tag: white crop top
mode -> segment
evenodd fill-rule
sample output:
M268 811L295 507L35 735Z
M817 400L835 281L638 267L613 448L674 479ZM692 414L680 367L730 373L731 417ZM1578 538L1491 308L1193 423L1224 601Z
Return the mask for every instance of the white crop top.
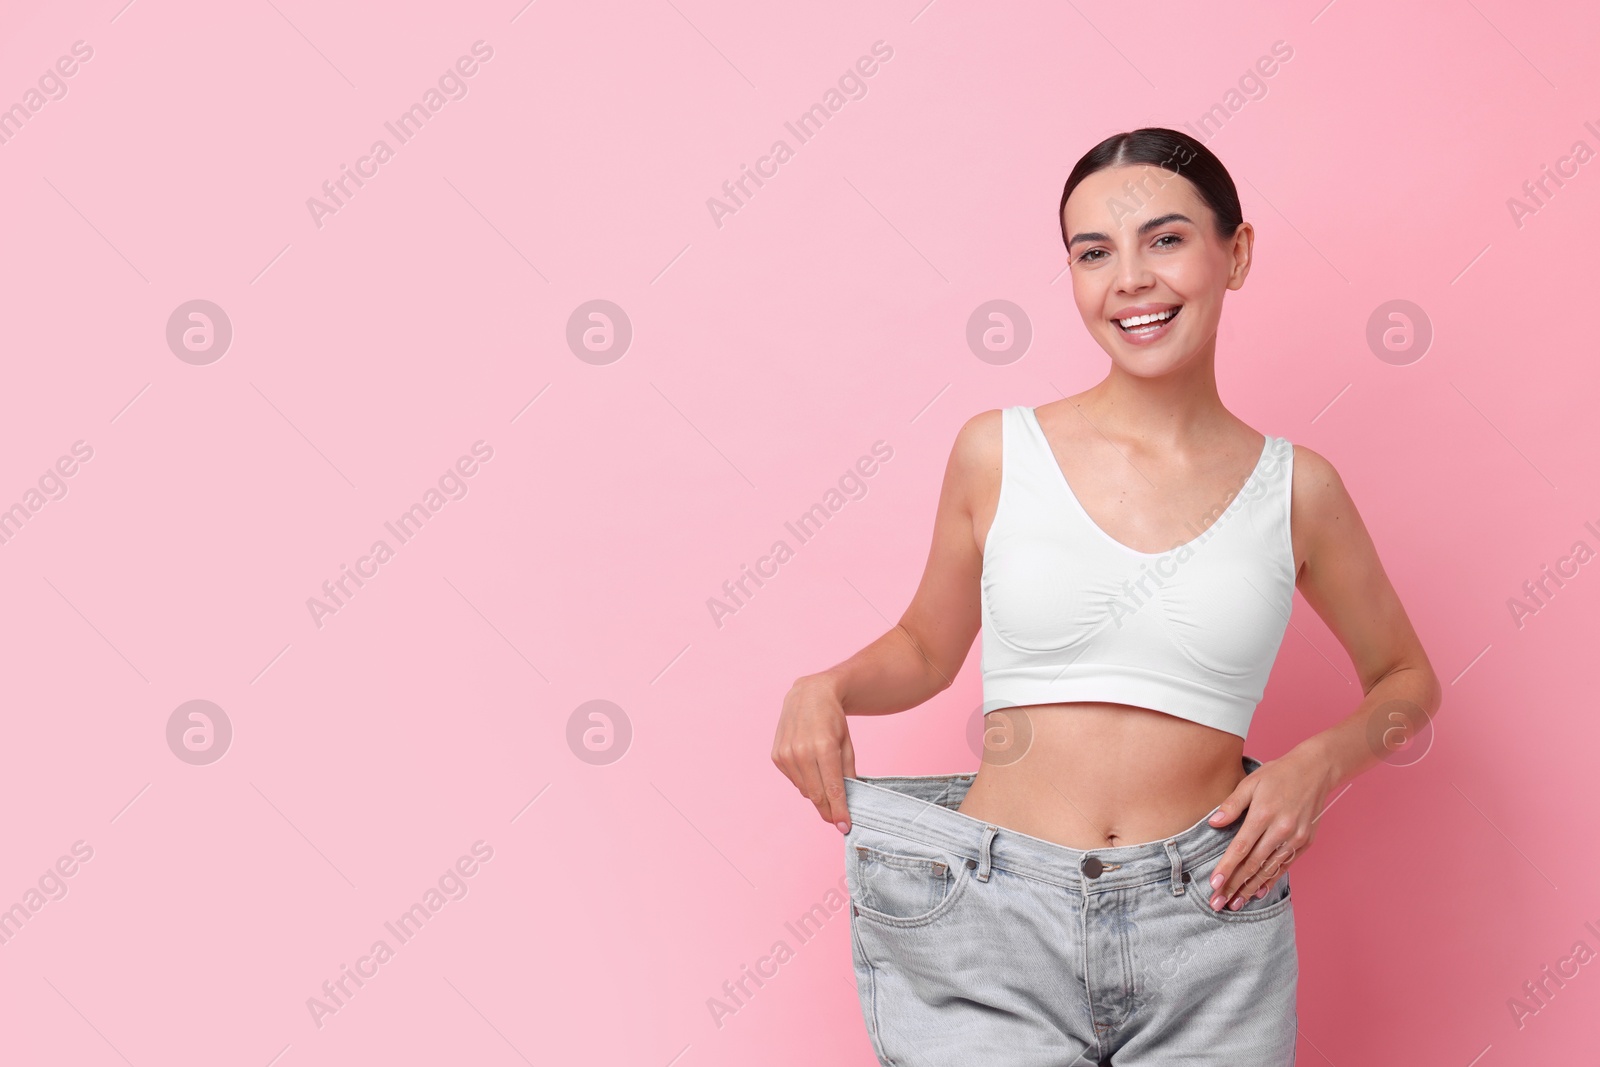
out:
M1091 519L1073 493L1031 407L1015 406L1002 411L1002 468L998 507L982 553L982 693L986 713L1005 707L1076 701L1121 703L1153 709L1245 737L1287 627L1296 583L1290 525L1293 447L1284 439L1268 435L1255 468L1239 493L1219 503L1220 515L1197 516L1192 525L1199 534L1182 546L1160 553L1139 552L1113 539Z

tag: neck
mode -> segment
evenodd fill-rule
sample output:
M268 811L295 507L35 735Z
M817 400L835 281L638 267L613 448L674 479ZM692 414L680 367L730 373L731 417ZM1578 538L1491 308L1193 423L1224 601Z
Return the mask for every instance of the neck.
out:
M1185 360L1180 366L1157 376L1144 376L1132 373L1114 361L1106 377L1083 394L1079 403L1081 409L1101 431L1113 436L1143 441L1155 446L1181 451L1208 438L1233 420L1220 399L1214 370L1215 338L1200 352Z

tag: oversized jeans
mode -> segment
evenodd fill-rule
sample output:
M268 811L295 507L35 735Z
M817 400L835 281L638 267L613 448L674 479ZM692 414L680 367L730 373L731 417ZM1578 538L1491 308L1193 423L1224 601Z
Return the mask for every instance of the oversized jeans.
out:
M1209 877L1245 816L1220 829L1203 819L1165 840L1080 851L977 820L957 811L975 775L942 775L846 778L851 828L845 839L854 967L868 1034L880 1063L894 1067L1178 1067L1280 1067L1295 1062L1298 963L1288 869L1264 895L1233 911L1211 909ZM1243 761L1247 774L1262 765L1248 755Z

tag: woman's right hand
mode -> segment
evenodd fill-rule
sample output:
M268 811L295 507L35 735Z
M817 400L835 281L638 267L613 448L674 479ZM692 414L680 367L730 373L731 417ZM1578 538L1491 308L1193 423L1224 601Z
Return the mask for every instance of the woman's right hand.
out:
M850 826L844 786L844 777L855 777L854 756L844 709L832 685L823 676L807 676L797 680L785 697L772 752L773 762L816 807L824 821L832 823L843 833L848 833Z

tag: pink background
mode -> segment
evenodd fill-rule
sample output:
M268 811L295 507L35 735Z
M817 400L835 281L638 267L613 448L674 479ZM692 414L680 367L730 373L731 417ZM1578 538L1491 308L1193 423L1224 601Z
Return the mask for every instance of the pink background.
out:
M0 948L4 1063L297 1065L350 1063L871 1064L841 911L803 944L786 928L841 879L842 842L768 761L777 711L792 679L841 660L894 624L919 580L953 433L975 412L1079 392L1107 369L1073 307L1054 210L1073 161L1109 133L1236 108L1206 141L1233 173L1258 236L1256 268L1223 320L1217 364L1224 402L1256 428L1317 449L1341 470L1447 689L1432 748L1419 763L1377 767L1339 796L1296 874L1302 1064L1537 1064L1592 1056L1600 967L1590 962L1519 1029L1506 1003L1600 929L1594 653L1600 582L1592 562L1519 627L1507 603L1580 540L1600 548L1592 304L1600 163L1591 162L1519 227L1506 202L1600 125L1593 5L1173 3L752 5L709 0L368 5L170 0L8 4L0 32L0 106L16 102L80 39L94 54L0 149L7 371L0 402L0 506L40 504L0 552L7 660L0 907L62 885ZM1246 750L1265 760L1348 714L1360 696L1347 655L1301 600ZM953 688L911 713L852 723L861 774L953 772L977 766L965 732L980 702L976 648ZM494 56L320 228L305 206L480 39ZM320 628L306 604L428 492L480 440L493 453ZM1035 335L1022 358L996 366L968 349L967 316L991 298L1025 308ZM220 305L234 332L223 358L196 366L167 346L168 317L194 298ZM1395 298L1419 304L1435 334L1424 356L1386 363L1365 341L1373 310ZM568 317L594 298L621 306L634 332L622 358L597 365L567 346ZM195 766L168 747L168 720L191 699L217 704L234 732L223 759ZM784 530L881 439L894 454L809 544ZM808 144L784 130L880 40L894 53ZM479 840L494 852L408 943L384 930ZM705 203L782 136L796 154L719 228ZM395 954L319 1028L306 1002L382 937ZM707 602L782 537L796 555L719 626ZM781 939L795 954L719 1027L707 1003ZM612 701L609 763L587 763L569 725L588 700ZM45 473L80 440L93 451L59 487ZM80 840L93 854L58 883L44 874ZM1278 40L1293 56L1230 98Z

